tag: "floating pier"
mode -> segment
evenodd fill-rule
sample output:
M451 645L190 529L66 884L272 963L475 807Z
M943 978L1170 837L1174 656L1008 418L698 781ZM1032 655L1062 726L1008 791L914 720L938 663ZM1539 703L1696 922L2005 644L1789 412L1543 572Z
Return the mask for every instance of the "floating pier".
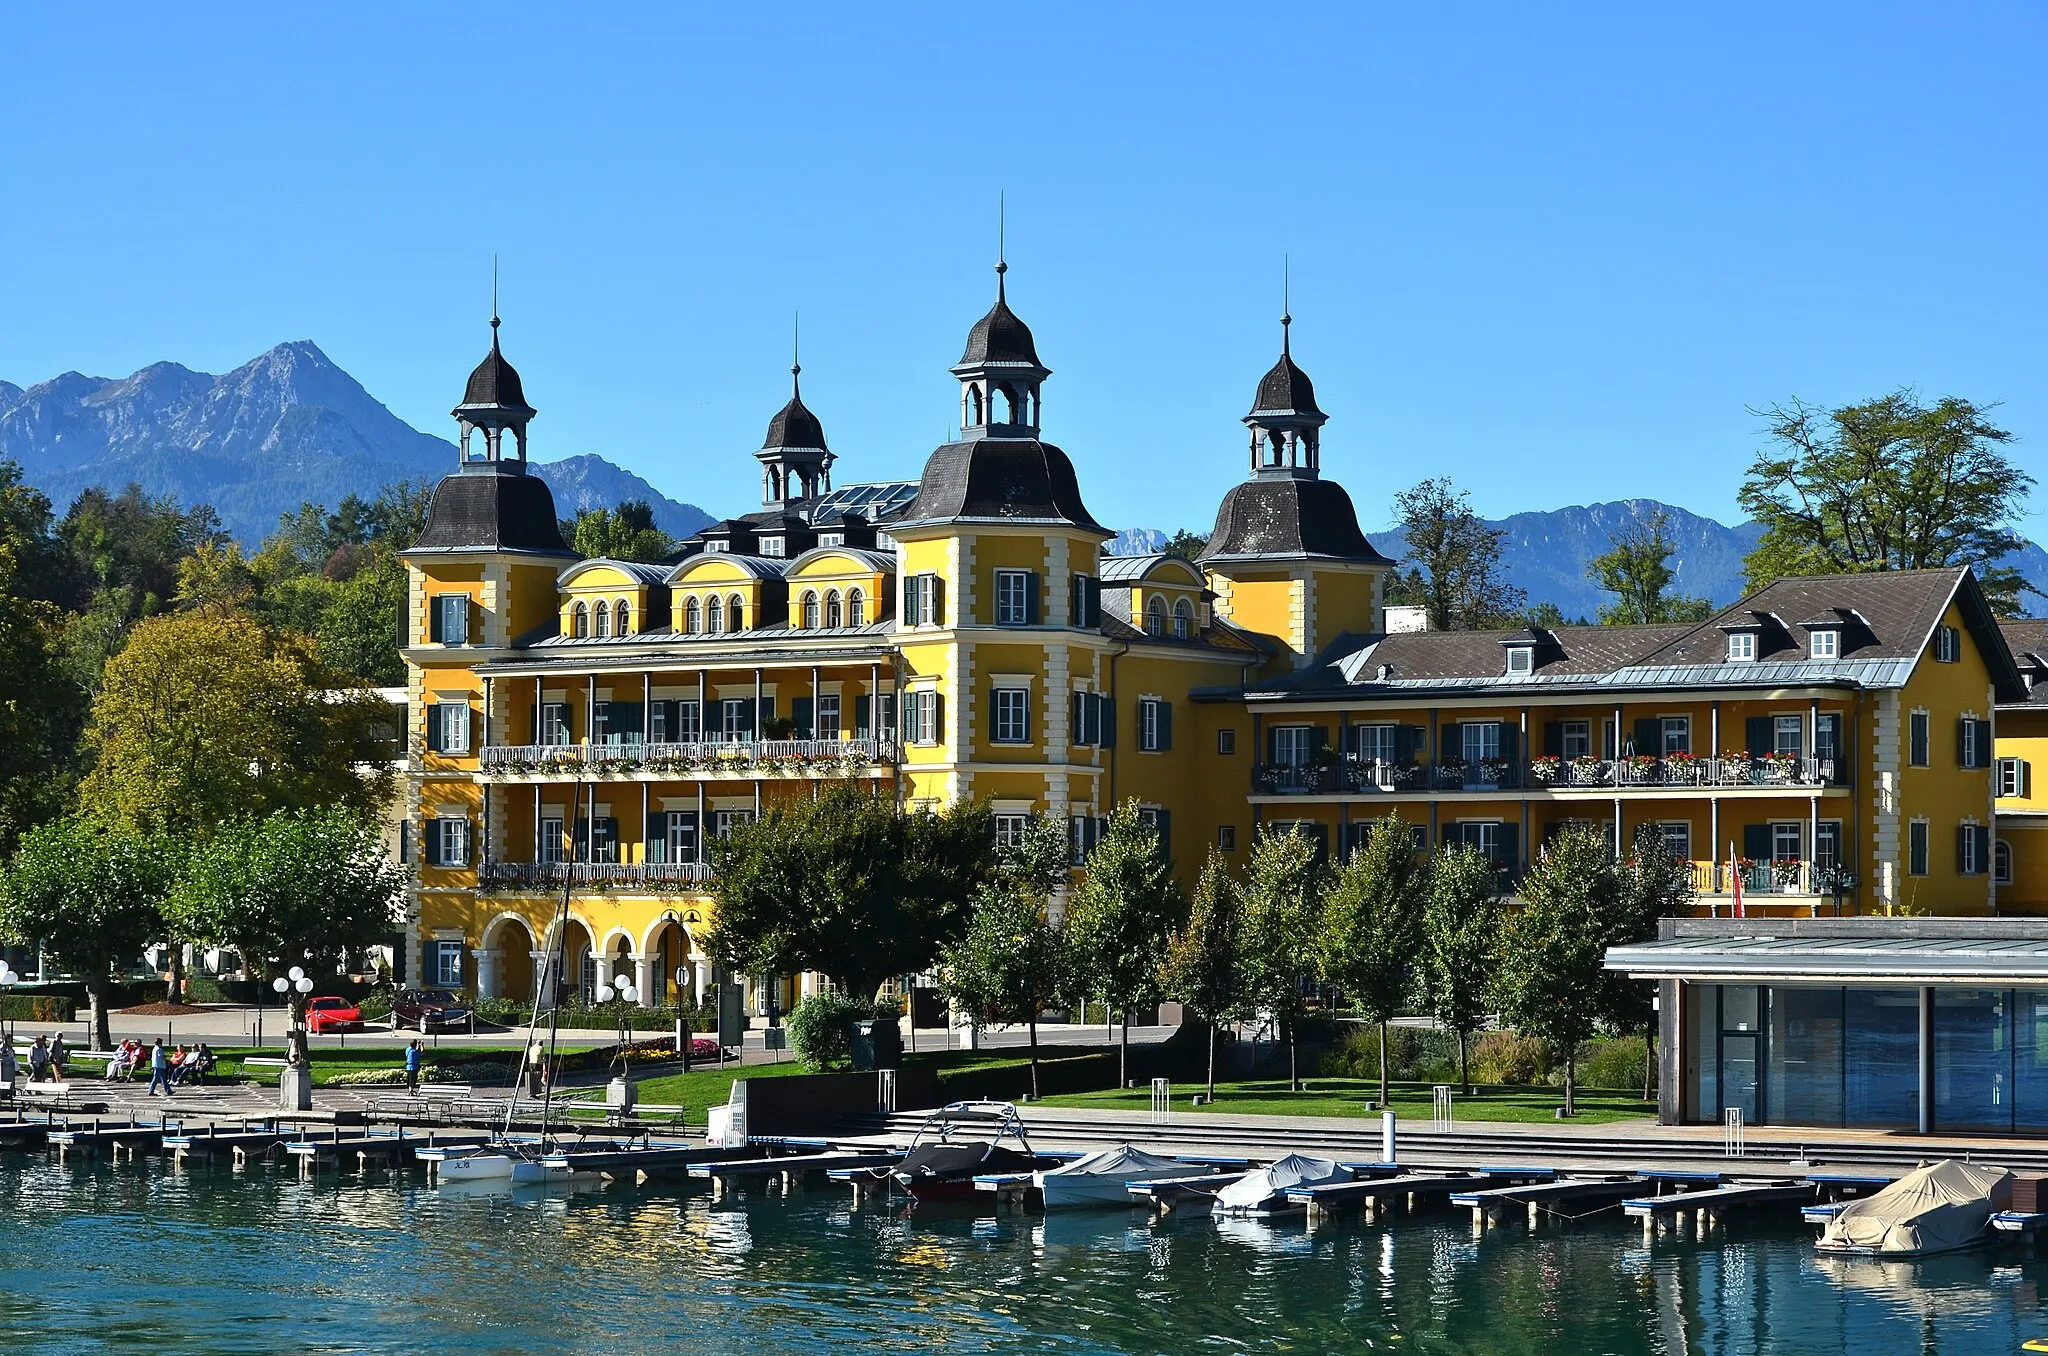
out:
M112 1123L95 1120L85 1127L67 1123L63 1128L51 1128L48 1132L48 1142L58 1148L60 1164L75 1152L87 1159L104 1152L116 1162L125 1156L132 1159L138 1152L146 1154L160 1152L164 1136L171 1127L161 1121L153 1125L136 1122Z
M829 1152L693 1163L687 1170L690 1177L711 1180L714 1199L723 1199L742 1181L760 1180L777 1182L786 1191L799 1187L812 1174L845 1174L891 1166L900 1160L901 1154L895 1150Z
M190 1158L208 1162L220 1158L231 1158L236 1168L244 1168L252 1159L274 1157L279 1148L297 1132L284 1129L271 1122L261 1126L224 1129L218 1122L209 1125L203 1133L164 1135L162 1142L162 1150L171 1155L175 1167L183 1167Z
M650 1142L637 1145L566 1147L543 1157L543 1164L551 1171L596 1172L610 1180L637 1183L653 1180L688 1176L692 1166L729 1160L748 1151L674 1143Z
M1646 1242L1668 1232L1682 1232L1688 1215L1694 1222L1695 1237L1705 1238L1712 1230L1721 1227L1727 1211L1778 1202L1813 1201L1822 1188L1808 1178L1742 1181L1701 1190L1681 1191L1665 1195L1625 1199L1622 1204L1625 1214L1642 1219Z
M283 1152L297 1161L302 1176L311 1176L320 1166L331 1164L339 1168L353 1157L358 1172L373 1165L400 1166L409 1161L433 1162L432 1151L460 1150L482 1144L490 1138L486 1132L458 1132L430 1131L424 1136L408 1136L402 1127L396 1130L344 1133L338 1126L329 1137L285 1142Z
M1293 1187L1280 1194L1291 1205L1306 1206L1308 1227L1314 1227L1326 1217L1350 1204L1359 1205L1368 1224L1398 1203L1405 1203L1406 1213L1415 1213L1426 1199L1457 1193L1550 1180L1556 1176L1555 1169L1519 1167L1488 1168L1446 1173L1386 1173L1387 1165L1345 1165L1356 1173L1362 1169L1367 1174L1354 1181Z

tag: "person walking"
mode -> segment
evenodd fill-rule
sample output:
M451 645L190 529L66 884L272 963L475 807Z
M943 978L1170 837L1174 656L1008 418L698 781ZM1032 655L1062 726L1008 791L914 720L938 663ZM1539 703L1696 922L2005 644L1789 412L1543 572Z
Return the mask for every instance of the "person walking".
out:
M160 1086L165 1096L170 1095L172 1086L169 1074L169 1058L162 1039L158 1038L154 1043L150 1053L151 1076L145 1095L155 1096Z
M415 1093L418 1087L423 1055L422 1043L415 1039L405 1048L404 1057L405 1081L408 1093Z
M36 1083L52 1081L50 1055L47 1038L39 1034L33 1044L29 1055L30 1081Z
M11 1096L20 1073L20 1063L15 1053L12 1038L0 1038L0 1085L3 1085Z
M68 1075L69 1051L60 1030L55 1037L50 1048L50 1060L54 1073L53 1081L64 1081Z

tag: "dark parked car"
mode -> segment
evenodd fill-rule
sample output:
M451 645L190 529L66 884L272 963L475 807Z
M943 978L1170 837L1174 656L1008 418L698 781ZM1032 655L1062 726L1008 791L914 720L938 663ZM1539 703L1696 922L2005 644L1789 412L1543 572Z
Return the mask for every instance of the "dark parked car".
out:
M392 1030L415 1029L422 1033L435 1029L463 1028L473 1033L475 1029L474 1013L447 991L407 989L399 992L393 1003L392 1014Z

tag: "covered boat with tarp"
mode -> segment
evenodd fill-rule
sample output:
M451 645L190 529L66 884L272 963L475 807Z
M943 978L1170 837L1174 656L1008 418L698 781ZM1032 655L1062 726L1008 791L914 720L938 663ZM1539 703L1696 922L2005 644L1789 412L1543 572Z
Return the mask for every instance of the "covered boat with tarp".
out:
M1265 1166L1253 1168L1218 1192L1213 1209L1217 1214L1254 1216L1277 1213L1288 1208L1284 1193L1292 1188L1353 1180L1353 1174L1334 1160L1306 1155L1291 1154Z
M1056 1166L1060 1160L1040 1155L1032 1150L1014 1105L1004 1102L977 1100L950 1104L931 1113L919 1129L903 1159L887 1171L900 1189L918 1201L975 1198L975 1176L1032 1172Z
M1880 1256L1914 1256L1943 1252L1973 1245L1989 1236L1991 1215L2010 1202L2012 1174L2003 1168L1947 1160L1915 1170L1869 1197L1846 1205L1828 1221L1816 1246L1826 1253Z
M1199 1169L1180 1160L1152 1155L1127 1144L1091 1153L1061 1166L1035 1172L1033 1178L1047 1209L1089 1206L1129 1206L1133 1201L1126 1187L1130 1183L1189 1176Z

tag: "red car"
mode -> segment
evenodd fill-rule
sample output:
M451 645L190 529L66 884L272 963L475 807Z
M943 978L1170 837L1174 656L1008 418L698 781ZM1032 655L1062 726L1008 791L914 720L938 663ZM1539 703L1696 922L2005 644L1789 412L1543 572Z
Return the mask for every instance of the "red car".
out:
M315 1032L363 1030L363 1022L359 1010L355 1005L340 997L314 997L307 1003L306 1018L309 1031Z

